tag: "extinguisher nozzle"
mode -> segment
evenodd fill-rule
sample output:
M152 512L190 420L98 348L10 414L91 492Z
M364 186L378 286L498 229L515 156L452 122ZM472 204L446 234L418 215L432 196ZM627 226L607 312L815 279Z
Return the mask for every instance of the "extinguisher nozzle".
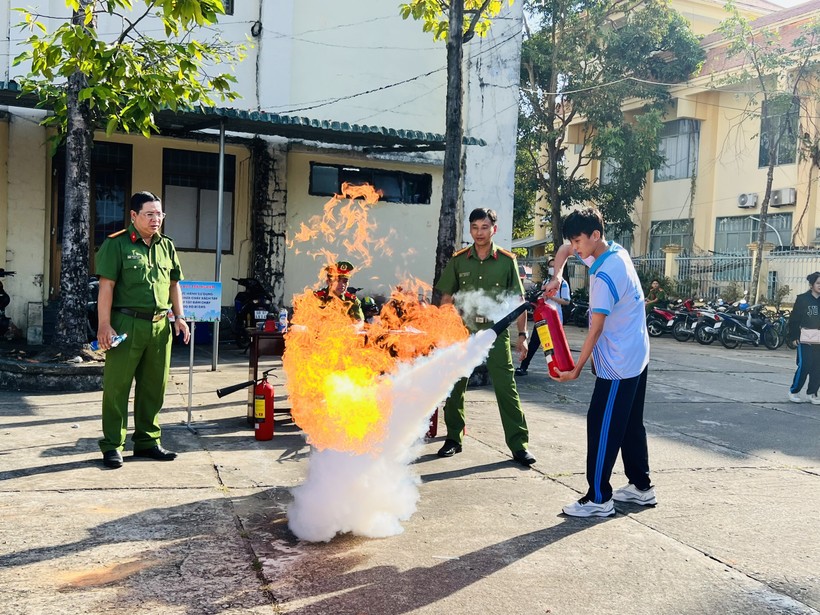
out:
M516 319L527 309L527 303L523 303L511 312L499 320L492 326L492 329L498 336Z

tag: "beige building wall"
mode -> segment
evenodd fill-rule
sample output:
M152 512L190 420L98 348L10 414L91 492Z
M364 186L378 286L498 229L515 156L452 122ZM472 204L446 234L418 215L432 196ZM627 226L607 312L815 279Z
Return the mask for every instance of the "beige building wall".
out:
M357 166L365 166L411 173L430 173L433 180L431 204L376 203L369 211L369 220L377 226L370 237L377 239L387 238L387 244L393 255L384 257L378 250L371 250L373 261L369 267L360 269L362 262L358 257L348 256L346 248L339 242L329 245L321 238L308 242L289 244L285 265L285 302L291 306L293 295L303 292L307 287L314 288L324 279L320 272L327 261L323 255L311 255L325 248L344 260L350 260L358 270L351 280L351 286L363 289L359 296L374 294L389 294L388 287L398 285L413 277L431 285L435 259L435 246L427 238L436 236L440 204L435 196L441 192L441 175L437 167L406 164L395 162L367 160L362 158L333 156L321 153L291 152L288 157L287 172L288 197L287 238L290 243L303 224L310 225L311 217L322 216L324 206L330 198L308 195L310 161Z
M35 112L20 112L12 116L7 126L8 134L7 163L7 221L5 253L5 268L16 272L16 276L5 279L4 285L12 300L5 312L17 326L24 328L27 324L27 303L43 301L45 284L44 273L47 267L49 232L49 196L46 179L50 168L45 130L37 124L42 114Z

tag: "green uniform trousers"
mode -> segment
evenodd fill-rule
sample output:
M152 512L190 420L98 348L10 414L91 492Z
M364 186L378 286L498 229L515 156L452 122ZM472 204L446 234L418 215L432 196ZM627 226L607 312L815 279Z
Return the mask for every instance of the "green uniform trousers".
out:
M514 370L511 351L509 332L505 330L496 340L489 353L486 364L496 395L507 445L512 452L528 449L528 430L525 417L521 407L514 377ZM464 410L464 398L468 382L466 377L457 382L445 404L444 415L447 432L446 438L461 443L465 425Z
M157 419L163 404L170 362L172 337L170 321L166 318L156 322L133 318L112 310L111 323L117 334L127 333L127 337L121 344L107 352L103 377L102 425L103 437L99 443L102 452L115 449L122 450L125 443L128 424L128 400L132 382L136 380L134 398L134 431L132 439L135 452L160 445L161 428Z

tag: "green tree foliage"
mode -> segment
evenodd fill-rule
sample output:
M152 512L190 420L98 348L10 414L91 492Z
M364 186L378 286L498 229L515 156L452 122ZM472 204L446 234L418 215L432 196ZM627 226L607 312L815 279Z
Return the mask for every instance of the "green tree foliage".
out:
M231 100L238 96L230 89L235 80L231 74L213 72L219 64L229 65L242 57L244 47L226 45L204 28L215 24L224 10L221 0L146 0L138 11L130 0L65 0L71 14L50 33L46 25L60 20L21 9L24 19L21 28L28 29L27 50L15 59L15 65L28 64L31 72L20 81L24 92L38 94L41 106L54 112L42 122L55 130L54 148L65 139L66 149L65 201L60 276L60 299L55 338L57 347L75 354L86 340L85 312L90 238L91 150L95 130L135 132L148 136L156 130L153 113L159 109L175 109L214 104L214 97ZM206 32L211 41L199 42L193 35ZM161 28L164 37L156 39L147 35ZM105 28L98 31L98 21L103 21Z
M534 173L543 206L536 212L541 222L550 226L554 237L561 241L562 215L573 205L590 201L600 208L612 231L630 231L633 227L630 217L635 199L640 196L649 170L660 165L662 159L658 152L658 133L669 98L667 84L682 82L699 70L704 57L697 40L682 17L663 0L630 1L612 0L530 0L527 7L534 27L527 29L522 52L521 91L521 112L526 121L526 132L517 144L529 164L518 168L517 173ZM594 161L607 161L607 181L589 180L584 177L585 169ZM636 101L625 111L625 102Z
M42 124L56 128L59 142L65 134L67 123L67 80L77 72L82 73L84 83L78 94L78 101L87 104L94 128L104 129L108 135L116 131L139 132L147 137L156 130L153 120L154 110L213 106L216 98L233 101L237 95L232 89L236 77L229 73L209 71L219 64L230 65L244 56L244 46L226 44L203 28L213 25L224 9L220 0L146 0L138 12L131 0L98 0L94 1L66 0L66 4L79 19L67 19L50 33L45 25L55 20L24 9L16 9L25 16L21 27L31 32L26 42L30 49L15 58L14 65L30 62L30 74L19 81L23 91L37 93L43 106L54 112ZM121 26L105 40L95 26L99 18L107 18L106 25L116 24ZM144 35L158 26L162 27L165 36L157 40ZM196 32L207 33L210 40L202 42L193 38ZM149 28L152 19L157 24Z
M402 18L407 19L411 17L415 20L423 22L423 31L432 33L435 40L446 40L449 32L449 22L448 15L450 8L450 3L442 0L412 0L399 6ZM493 19L501 10L504 4L504 0L462 0L464 8L463 30L464 42L468 42L475 34L482 38L489 31ZM511 5L513 0L508 0Z

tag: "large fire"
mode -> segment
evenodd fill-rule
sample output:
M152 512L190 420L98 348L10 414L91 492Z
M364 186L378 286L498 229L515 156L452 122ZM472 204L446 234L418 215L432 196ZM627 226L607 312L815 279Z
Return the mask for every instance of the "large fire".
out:
M469 334L452 305L436 307L423 300L430 288L414 280L395 287L374 323L355 323L348 314L349 304L339 300L321 302L310 289L294 298L292 325L286 336L286 350L283 360L294 420L307 435L309 444L320 450L329 449L354 453L378 453L392 409L389 378L383 377L395 372L399 364L427 354L436 348L446 346L467 338ZM368 211L380 195L370 186L351 186L345 183L342 195L333 198L325 205L323 217L317 216L296 235L295 242L323 239L328 247L337 244L345 248L341 258L354 261L361 279L361 270L372 262L371 249L385 255L387 234L375 240L376 225L369 220ZM337 256L326 248L317 248L311 252L328 263L335 262Z

